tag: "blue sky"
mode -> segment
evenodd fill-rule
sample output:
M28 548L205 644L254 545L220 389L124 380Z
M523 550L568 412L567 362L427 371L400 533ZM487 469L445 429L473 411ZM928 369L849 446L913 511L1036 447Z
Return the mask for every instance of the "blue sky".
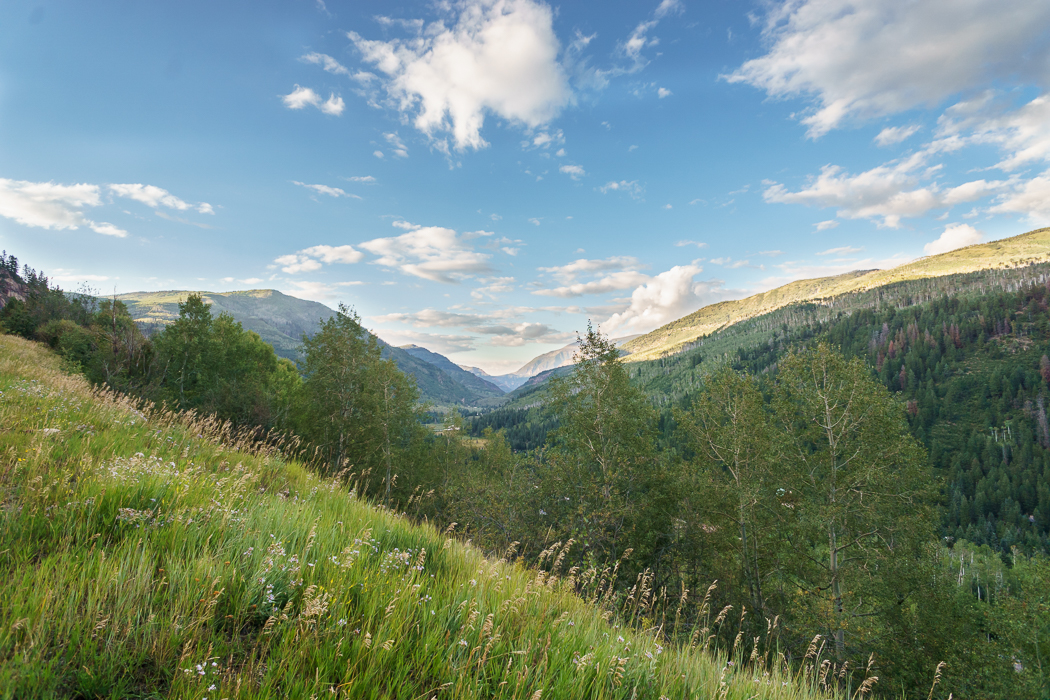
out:
M384 340L413 342L492 372L512 371L533 356L568 343L590 318L613 336L645 332L705 305L806 278L894 264L971 243L1018 234L1050 221L1050 3L1019 0L856 0L582 2L551 4L529 0L379 3L330 1L137 3L4 2L0 9L0 246L72 289L85 282L103 291L272 288L328 304L348 303Z

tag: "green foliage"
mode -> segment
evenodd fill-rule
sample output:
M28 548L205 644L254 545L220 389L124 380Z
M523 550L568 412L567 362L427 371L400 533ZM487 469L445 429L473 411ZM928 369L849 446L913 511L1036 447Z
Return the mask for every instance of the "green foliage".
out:
M644 515L649 482L660 472L653 432L655 413L643 394L631 384L615 345L588 324L587 334L580 338L572 375L551 379L548 394L551 408L559 427L547 437L550 447L545 454L539 486L544 496L547 516L563 539L574 539L593 562L617 561L625 549L633 547L642 522L648 532L660 527L658 522Z
M153 339L156 366L162 385L158 393L160 399L180 410L193 410L241 425L256 426L264 430L288 425L290 407L296 399L298 378L290 362L278 359L272 348L251 331L246 331L226 312L213 319L209 307L200 296L192 295L179 306L179 318Z
M574 595L572 578L484 557L475 549L347 493L348 483L321 478L272 451L235 443L212 422L139 414L123 402L94 396L85 382L62 375L42 347L0 336L0 424L9 429L0 433L0 612L0 698L108 697L277 698L574 698L656 700L660 697L801 700L822 695L794 679L775 658L757 679L741 662L666 642L653 630L637 630L609 618L609 611Z
M401 471L403 482L415 484L419 482L404 471L412 469L407 458L414 443L421 439L420 410L417 404L418 393L413 382L398 370L392 361L383 359L378 339L363 328L356 313L342 305L339 313L323 323L319 332L303 341L304 406L296 422L298 433L316 445L332 472L347 468L369 475L382 485L385 503L389 504L393 493L395 476Z

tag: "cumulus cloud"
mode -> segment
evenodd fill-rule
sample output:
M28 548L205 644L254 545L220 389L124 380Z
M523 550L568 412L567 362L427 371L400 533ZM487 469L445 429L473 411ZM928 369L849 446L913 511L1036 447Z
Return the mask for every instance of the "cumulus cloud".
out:
M350 264L359 262L364 257L362 253L349 245L336 246L318 245L276 258L271 268L279 267L287 274L295 274L314 271L320 269L322 265L335 263Z
M341 115L345 108L345 101L331 92L328 99L323 101L320 95L311 89L295 85L293 92L281 98L287 108L298 110L310 106L316 107L325 114L336 116Z
M821 231L833 229L839 226L839 222L834 220L825 220L815 224L815 228L819 231Z
M569 175L573 180L577 180L586 175L585 169L578 165L563 165L559 167L559 172Z
M702 242L690 240L680 240L673 244L676 247L695 246L698 248L704 248L708 245L706 242Z
M702 268L694 264L674 267L657 275L634 290L627 308L610 316L602 327L607 333L646 332L686 315L705 305L721 299L724 295L720 282L696 282L694 277L702 272Z
M929 146L931 150L953 151L970 144L993 144L1006 155L995 167L1010 172L1040 161L1050 161L1050 95L1043 94L1015 110L1010 110L990 91L975 98L958 103L947 109L938 121L937 139Z
M408 39L369 40L352 31L347 35L364 59L386 77L381 81L388 97L387 104L407 115L413 115L413 126L437 141L442 133L450 133L456 150L477 149L488 145L480 133L487 113L533 130L548 123L574 100L566 72L558 59L561 48L552 26L553 12L549 6L532 0L467 0L461 3L446 4L447 18L420 28Z
M360 247L379 257L373 263L400 270L404 274L442 283L457 283L463 279L493 271L489 261L491 255L475 251L469 241L479 236L490 236L489 232L476 232L462 235L451 229L439 227L425 227L406 224L415 228L399 236L375 239L361 243ZM408 222L395 222L395 227L404 224Z
M790 192L783 184L773 183L762 194L766 202L795 203L821 207L836 207L838 217L850 219L880 219L880 227L898 228L902 218L920 216L934 209L950 207L959 203L974 201L1002 190L1008 183L1001 181L976 180L943 190L935 183L921 186L920 181L930 173L923 171L927 162L927 154L920 152L906 159L885 164L856 175L851 175L838 166L828 165L823 167L819 176L811 179L807 186L796 192Z
M881 130L876 136L874 140L878 146L883 147L897 144L902 142L909 138L921 129L920 125L907 125L909 126L887 127Z
M0 178L0 216L13 220L26 226L56 230L75 230L82 226L88 227L100 234L121 237L127 236L127 232L109 223L93 221L85 217L81 210L85 207L95 207L102 204L99 186L89 184L61 185L50 182L37 183Z
M993 213L1014 213L1023 215L1030 224L1037 226L1050 225L1050 171L1046 171L1040 175L1024 182L1014 190L999 197L997 204L988 210Z
M309 189L317 193L337 198L340 197L346 197L358 199L362 199L359 195L350 194L341 189L321 184L310 184L297 181L292 181L293 184Z
M927 255L936 255L979 243L983 240L983 234L968 224L952 224L947 226L938 239L925 245L924 250Z
M810 97L816 105L802 120L815 138L851 119L865 119L898 113L915 107L935 105L953 95L998 82L1047 82L1046 68L1050 53L1050 4L1028 0L927 0L920 2L893 0L789 0L771 5L762 34L770 48L765 55L746 62L725 79L750 84L775 97Z
M658 94L659 100L673 95L673 92L671 90L661 87L658 90Z

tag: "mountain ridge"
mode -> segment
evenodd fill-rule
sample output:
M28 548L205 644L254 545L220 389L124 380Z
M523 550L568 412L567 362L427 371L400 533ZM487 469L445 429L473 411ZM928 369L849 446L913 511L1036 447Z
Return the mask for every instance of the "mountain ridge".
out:
M631 362L654 359L681 351L690 343L739 322L800 302L819 302L849 293L865 291L897 282L971 272L998 267L1015 267L1050 260L1050 227L1030 231L1016 236L968 246L937 255L928 256L885 270L860 270L827 277L799 280L738 300L728 300L706 306L626 343L624 349L631 352Z

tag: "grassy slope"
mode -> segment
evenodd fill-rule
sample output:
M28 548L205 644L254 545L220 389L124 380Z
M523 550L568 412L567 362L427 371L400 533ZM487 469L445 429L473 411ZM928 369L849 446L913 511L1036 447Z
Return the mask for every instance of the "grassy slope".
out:
M689 342L739 322L797 302L826 299L848 293L866 290L896 282L970 272L997 267L1012 267L1050 260L1050 228L1044 228L1010 238L964 248L939 255L927 257L889 270L857 271L833 277L799 281L740 300L722 302L705 307L626 344L624 348L631 353L629 361L651 360L676 351Z
M599 608L569 593L564 582L513 564L486 559L474 549L355 498L337 481L317 478L304 467L273 454L248 454L204 423L141 415L117 399L92 395L83 381L60 373L57 360L38 345L0 335L0 652L0 698L70 697L347 698L805 698L817 695L777 673L753 674L696 650L659 649L654 635L612 626Z

